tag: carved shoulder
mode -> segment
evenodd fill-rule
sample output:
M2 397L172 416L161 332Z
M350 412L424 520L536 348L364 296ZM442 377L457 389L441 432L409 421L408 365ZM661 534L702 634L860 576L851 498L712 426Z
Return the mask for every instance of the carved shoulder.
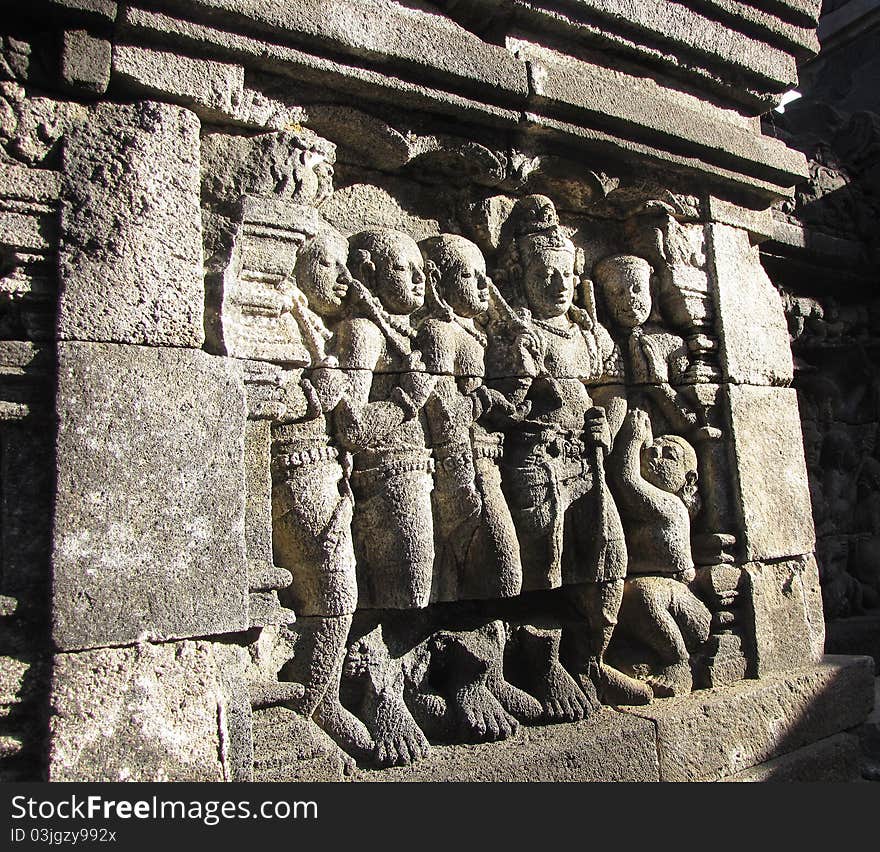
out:
M353 369L374 370L384 350L384 341L381 331L369 320L365 318L353 318L342 321L337 328L335 341L337 358L342 369Z

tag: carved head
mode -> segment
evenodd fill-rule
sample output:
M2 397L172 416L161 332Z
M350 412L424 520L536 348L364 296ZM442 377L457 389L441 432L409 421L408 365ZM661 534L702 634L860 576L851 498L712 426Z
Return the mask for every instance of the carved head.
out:
M488 308L489 294L485 260L479 248L471 241L455 234L443 234L423 240L419 244L423 254L428 274L429 299L436 299L439 312L469 318L480 315Z
M523 261L522 286L525 298L534 316L545 319L566 314L573 304L577 279L575 272L575 249L573 243L557 229L544 233L525 237L520 240L520 248Z
M641 451L641 474L644 479L663 491L680 496L692 518L699 509L697 458L694 448L687 440L675 435L664 435L645 445Z
M409 314L423 306L425 293L425 278L422 255L416 242L408 235L402 232L383 228L373 228L361 232L349 238L349 268L379 299L385 309L393 314Z
M298 254L294 270L296 283L307 299L311 309L320 316L327 318L336 318L342 313L346 297L353 280L347 265L348 251L348 242L337 230L328 228L312 239L307 241Z
M514 305L525 303L535 317L545 319L566 314L572 307L577 283L575 246L565 235L560 227L555 207L550 199L541 195L530 195L516 201L502 232L502 242L500 278L506 285L508 297Z
M597 262L593 270L594 279L601 293L612 321L623 329L628 330L644 324L650 316L652 304L650 286L653 269L646 259L637 256L619 254L607 257Z

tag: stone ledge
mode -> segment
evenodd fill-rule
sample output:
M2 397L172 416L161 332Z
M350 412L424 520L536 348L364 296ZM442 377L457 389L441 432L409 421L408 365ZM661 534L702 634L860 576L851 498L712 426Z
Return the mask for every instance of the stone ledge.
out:
M846 733L835 735L782 756L722 779L722 782L850 782L860 780L860 751L858 738Z
M826 656L820 663L759 681L749 680L708 692L661 701L644 708L631 708L623 711L653 721L657 727L661 779L667 781L705 781L720 780L853 727L864 721L873 706L873 661L867 657Z
M435 746L433 757L409 767L397 767L380 771L358 768L346 777L351 781L462 781L499 782L554 781L599 782L623 781L632 782L654 782L660 780L653 724L603 707L591 720L578 723L521 729L515 736L503 742L472 745Z
M747 679L734 685L679 698L659 700L644 708L601 709L592 719L578 723L520 729L515 736L503 742L474 745L434 745L432 757L411 766L379 770L357 767L313 725L307 731L291 711L273 707L270 715L255 714L255 780L290 781L504 781L669 781L850 780L858 775L858 749L855 736L840 733L861 723L872 709L874 683L869 657L825 657L820 663L760 681ZM283 753L268 749L272 741L270 730L285 732Z

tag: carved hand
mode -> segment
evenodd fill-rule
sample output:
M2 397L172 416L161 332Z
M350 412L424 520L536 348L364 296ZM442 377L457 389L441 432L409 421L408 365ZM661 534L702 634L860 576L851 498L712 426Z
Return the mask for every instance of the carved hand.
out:
M400 375L399 385L402 391L404 391L412 401L414 406L418 409L422 408L427 401L434 389L437 379L437 377L424 372L407 372Z
M343 371L327 366L322 366L310 371L307 376L314 389L323 412L327 412L333 410L346 393L349 387L347 379Z
M610 429L604 408L597 406L588 409L585 413L585 435L592 444L602 447L606 453L610 451L612 439Z

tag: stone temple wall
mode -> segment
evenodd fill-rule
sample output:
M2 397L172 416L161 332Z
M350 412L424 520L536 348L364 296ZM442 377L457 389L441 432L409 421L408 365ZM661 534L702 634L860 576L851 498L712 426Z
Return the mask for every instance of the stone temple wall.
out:
M31 3L4 26L0 56L0 277L2 576L0 770L6 778L141 780L433 779L734 780L854 777L858 750L850 732L872 708L871 660L827 656L809 485L784 303L761 264L758 245L778 232L771 205L785 203L808 174L806 157L761 131L760 117L797 81L797 64L816 54L816 0L662 2L497 0L180 0L173 2L48 1Z
M875 550L880 521L875 507L880 486L877 437L880 414L878 406L878 314L877 285L880 274L880 237L876 226L880 211L880 110L875 47L880 34L880 4L826 3L820 23L821 53L804 67L798 90L803 96L788 106L783 115L771 114L766 118L767 130L807 155L810 176L776 212L774 237L762 245L762 260L783 297L791 337L817 539L817 555L827 623L827 649L836 653L866 653L880 661L880 574Z

